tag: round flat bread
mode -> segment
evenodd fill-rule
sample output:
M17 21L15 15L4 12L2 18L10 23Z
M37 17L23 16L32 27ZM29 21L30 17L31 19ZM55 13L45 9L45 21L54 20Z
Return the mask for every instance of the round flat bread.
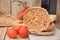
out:
M23 21L26 25L31 33L32 33L32 30L36 32L40 32L47 29L49 25L50 21L49 23L49 15L46 9L38 7L35 7L27 9L25 13L24 12Z
M51 14L49 15L50 21L51 22L57 21L56 20L56 18L57 16L53 14Z
M21 21L16 18L15 17L10 15L11 14L0 12L0 26L13 26L19 24Z

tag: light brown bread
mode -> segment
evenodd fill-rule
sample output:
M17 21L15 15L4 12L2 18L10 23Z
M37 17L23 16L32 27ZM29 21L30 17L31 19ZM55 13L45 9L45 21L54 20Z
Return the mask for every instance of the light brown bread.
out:
M46 36L50 36L54 34L54 31L52 31L40 32L39 33L31 31L33 32L30 33L37 35Z
M51 22L57 21L56 20L56 15L52 14L49 15L50 21Z
M32 30L36 32L40 32L47 29L49 25L50 21L49 20L49 15L46 9L42 8L38 7L40 8L34 7L36 8L31 8L26 10L26 12L25 12L23 17L23 21L27 26L31 33L32 31Z
M21 21L16 18L6 13L4 13L0 12L0 26L9 26L18 24L18 23Z
M47 30L51 31L54 30L55 24L53 23L51 23L47 29Z

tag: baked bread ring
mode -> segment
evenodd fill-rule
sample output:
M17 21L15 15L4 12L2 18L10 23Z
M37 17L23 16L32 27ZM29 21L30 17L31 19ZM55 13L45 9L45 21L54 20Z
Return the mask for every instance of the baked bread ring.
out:
M21 21L16 18L12 16L7 13L0 12L0 26L9 26L17 24Z
M56 15L52 14L49 14L50 22L52 22L56 21Z
M49 19L49 15L46 9L39 7L34 7L27 9L25 13L24 14L23 19L23 23L26 24L26 25L31 33L32 33L32 30L36 32L40 32L47 29L48 28L50 23Z

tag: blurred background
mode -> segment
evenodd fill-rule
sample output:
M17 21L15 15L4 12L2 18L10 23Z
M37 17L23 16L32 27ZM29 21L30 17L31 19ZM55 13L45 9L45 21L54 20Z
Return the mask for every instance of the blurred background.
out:
M6 12L11 14L15 16L17 16L18 11L22 9L23 8L21 3L17 2L20 1L23 3L26 3L24 4L30 7L36 7L34 6L40 7L44 7L42 8L48 9L46 10L50 13L48 14L56 14L56 11L60 3L59 4L60 1L58 0L0 0L0 10L3 10L1 11ZM14 2L13 3L13 1L14 1ZM19 4L20 4L20 5L19 6ZM16 11L16 9L17 9L17 10Z
M42 7L46 9L47 9L50 14L53 13L51 14L56 14L56 10L57 4L57 0L41 0L42 3L41 4Z

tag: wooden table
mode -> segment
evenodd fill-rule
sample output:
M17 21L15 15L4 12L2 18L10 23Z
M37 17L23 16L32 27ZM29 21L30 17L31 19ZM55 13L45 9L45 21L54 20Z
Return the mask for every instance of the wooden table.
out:
M29 38L22 38L18 36L16 37L18 38L9 38L6 34L7 29L11 27L0 27L0 40L29 40Z

